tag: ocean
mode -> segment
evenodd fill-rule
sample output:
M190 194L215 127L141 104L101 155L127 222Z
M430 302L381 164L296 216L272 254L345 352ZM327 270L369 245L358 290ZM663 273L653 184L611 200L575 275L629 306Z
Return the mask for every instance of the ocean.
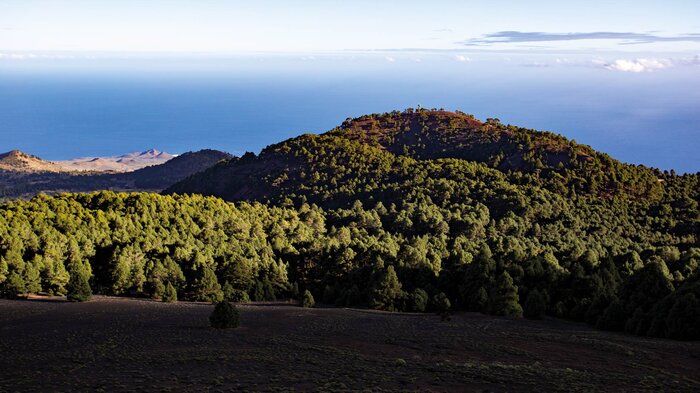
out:
M617 72L576 60L536 62L526 55L514 58L503 55L457 59L437 54L360 55L344 54L329 56L249 56L244 58L144 59L86 59L0 62L0 151L18 149L51 160L85 156L108 156L154 148L176 154L210 147L239 155L305 133L321 133L341 124L348 117L420 106L464 111L482 119L495 116L505 123L560 133L623 161L682 172L700 172L700 66L687 66L653 72L631 73Z

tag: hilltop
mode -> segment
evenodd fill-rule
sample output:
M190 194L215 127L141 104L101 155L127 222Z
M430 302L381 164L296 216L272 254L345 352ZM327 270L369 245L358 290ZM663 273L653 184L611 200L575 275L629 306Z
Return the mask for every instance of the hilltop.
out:
M65 170L62 167L52 162L44 160L40 158L23 152L18 150L13 150L6 153L0 154L0 171L7 171L23 173L54 172L61 172Z
M321 135L306 134L268 147L258 156L247 154L239 160L223 163L171 187L168 192L205 194L218 196L231 200L264 200L291 193L313 197L315 178L305 177L311 173L317 173L338 188L346 184L383 179L384 183L401 175L403 165L444 165L446 158L481 164L507 175L516 183L525 178L536 181L545 188L562 195L583 194L607 199L618 197L658 200L663 192L659 170L624 164L587 146L571 141L560 135L501 124L496 118L482 122L463 112L449 112L441 110L410 109L405 111L368 115L346 120L341 126ZM372 172L372 179L367 179L362 170ZM377 164L360 170L371 162ZM326 196L333 190L323 191Z

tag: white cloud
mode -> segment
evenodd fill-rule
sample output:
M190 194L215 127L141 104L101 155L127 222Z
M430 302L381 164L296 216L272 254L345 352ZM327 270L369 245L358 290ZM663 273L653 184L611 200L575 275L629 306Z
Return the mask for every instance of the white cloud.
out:
M461 62L471 62L472 60L472 59L463 55L457 55L454 57L456 61Z
M521 65L527 67L531 67L544 68L552 66L548 63L547 62L535 61L536 62L525 63Z
M397 60L394 58L389 56L385 56L385 60L388 62L393 63Z
M674 61L671 59L647 59L642 58L638 59L618 59L608 63L593 62L594 64L598 64L611 71L632 72L636 73L645 72L650 72L669 68L674 66Z
M94 59L96 56L82 54L80 55L68 54L46 53L6 53L0 52L0 60L44 60L49 59L53 60L58 59L60 60L65 59Z

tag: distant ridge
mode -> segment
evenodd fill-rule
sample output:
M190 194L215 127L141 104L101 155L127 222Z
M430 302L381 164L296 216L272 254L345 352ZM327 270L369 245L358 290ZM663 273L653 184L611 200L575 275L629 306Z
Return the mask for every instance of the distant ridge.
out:
M63 171L62 167L54 163L26 153L19 150L12 150L6 153L0 154L0 170L14 172L28 173L47 172L59 172Z
M86 192L102 190L129 191L160 191L193 174L204 170L221 161L232 159L232 154L208 149L175 156L154 150L136 153L132 157L150 156L168 158L165 162L159 164L155 161L149 161L155 164L127 172L91 171L63 171L52 163L20 152L12 152L1 155L0 163L11 169L7 170L0 166L0 198L30 197L40 193L75 192ZM30 157L34 170L17 170L24 167L16 163L19 156L24 163ZM92 158L93 163L106 160L102 157ZM39 170L39 163L43 163L43 168L53 168L54 170Z
M53 162L58 165L65 171L94 172L130 172L150 166L162 164L176 157L176 155L154 149L149 150L133 152L117 156L93 157L81 157L68 160L57 161Z

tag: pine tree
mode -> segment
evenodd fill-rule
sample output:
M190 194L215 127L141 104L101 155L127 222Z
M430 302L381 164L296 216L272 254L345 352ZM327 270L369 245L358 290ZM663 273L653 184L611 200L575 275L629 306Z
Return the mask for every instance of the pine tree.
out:
M433 307L441 317L443 321L451 319L451 303L449 299L445 293L441 292L433 297Z
M686 340L696 340L700 339L700 302L693 293L686 293L678 298L670 310L665 322L666 328L666 336L670 338Z
M301 303L302 307L305 308L313 308L315 304L315 302L313 296L309 290L305 290L302 296Z
M519 297L517 291L517 287L513 284L513 280L508 272L503 272L498 278L491 292L489 299L489 313L495 315L500 315L520 317L523 311L519 303Z
M411 293L410 300L411 311L418 312L425 312L427 305L429 297L427 293L423 289L417 288Z
M177 292L175 288L172 284L168 282L164 289L162 297L162 301L164 302L171 303L177 302Z
M374 286L371 293L370 300L370 308L392 311L397 311L397 304L402 294L401 286L393 266L389 265Z
M199 278L195 280L194 287L194 299L199 300L208 301L214 303L218 303L222 301L224 296L221 286L218 282L216 275L212 269L208 267L204 267Z
M28 293L37 293L41 291L41 281L39 268L36 266L36 262L31 263L26 263L24 272L25 290Z
M524 305L524 314L525 318L532 319L541 319L544 314L546 310L546 306L545 299L539 291L535 289L529 292Z
M164 295L165 290L165 286L162 282L162 281L159 280L155 282L152 295L152 298L157 299L162 299Z
M26 292L26 287L25 282L22 276L18 272L14 271L9 274L6 282L5 283L4 292L6 296L10 298L14 298Z
M625 328L626 320L626 315L624 307L620 301L615 297L605 309L595 325L595 328L607 330L622 330Z
M216 305L212 313L209 318L211 327L220 329L231 328L237 328L240 324L240 315L236 308L230 303L226 301L219 301Z
M8 269L8 265L4 257L0 257L0 284L2 284L7 278Z
M70 273L70 278L67 287L67 299L72 302L82 302L90 300L92 292L89 282L89 274L87 270L81 262L75 262Z

